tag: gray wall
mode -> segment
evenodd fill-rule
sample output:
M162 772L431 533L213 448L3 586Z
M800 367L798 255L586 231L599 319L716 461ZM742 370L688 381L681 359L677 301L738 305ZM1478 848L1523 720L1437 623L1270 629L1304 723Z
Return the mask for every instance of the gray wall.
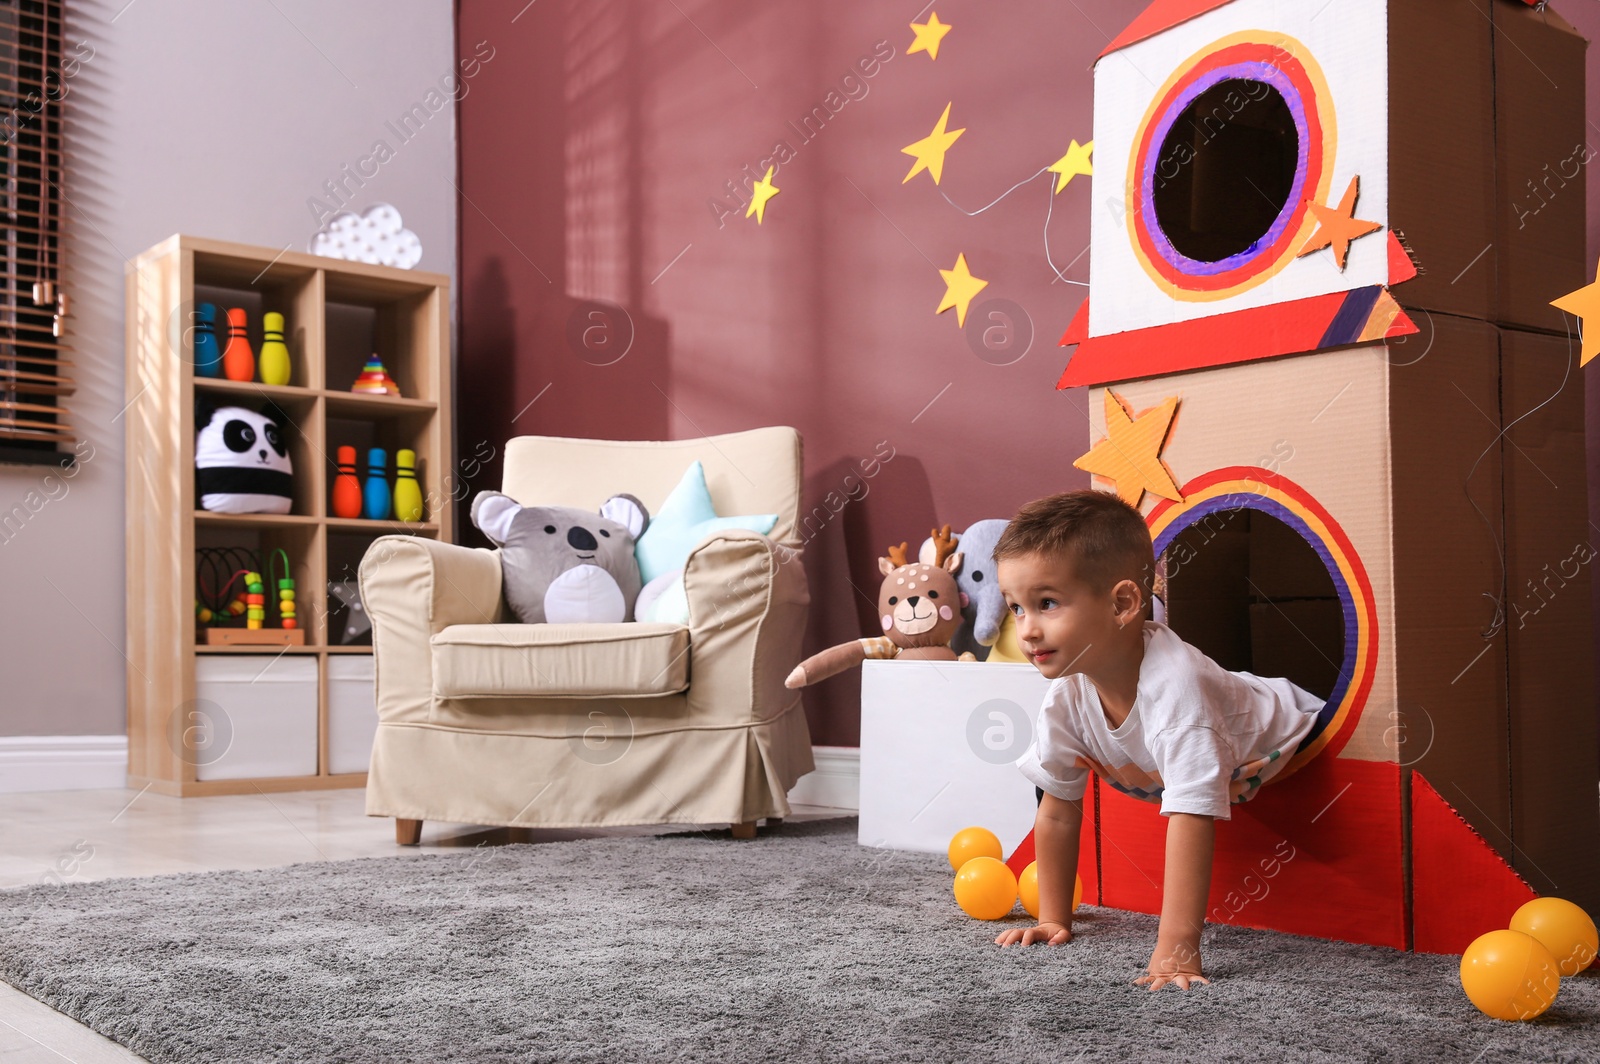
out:
M14 533L0 529L0 735L118 734L125 729L124 591L123 268L126 261L174 232L304 251L317 226L308 199L336 205L323 188L386 141L393 154L360 189L348 182L346 200L357 211L375 202L393 202L424 246L419 269L455 273L455 111L443 106L404 142L388 127L457 70L451 0L131 0L70 0L67 52L87 56L69 82L68 289L72 298L77 394L67 400L86 460L71 480L47 484L41 471L0 466L0 514L33 496L36 513ZM493 77L492 63L475 76Z

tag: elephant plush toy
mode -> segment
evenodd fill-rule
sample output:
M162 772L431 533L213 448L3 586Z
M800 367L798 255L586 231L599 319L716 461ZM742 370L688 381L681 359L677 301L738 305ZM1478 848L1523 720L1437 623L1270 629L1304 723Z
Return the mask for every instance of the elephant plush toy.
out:
M614 623L629 620L642 585L635 554L635 542L650 520L642 502L630 495L615 495L602 504L598 512L555 506L523 506L499 492L482 492L472 501L471 521L501 548L504 600L522 623Z
M878 562L884 577L877 606L884 636L855 640L832 647L805 660L788 675L785 685L792 689L807 686L852 668L869 658L880 659L958 661L948 642L960 626L966 598L955 579L962 566L963 555L957 550L948 525L934 532L935 549L930 560L906 561L906 542L892 548ZM975 660L971 653L961 655L959 660Z
M993 551L1009 521L1004 519L984 519L971 525L956 538L964 561L956 578L964 600L963 623L951 641L957 652L970 652L983 661L999 638L1009 616L998 582ZM936 539L931 538L923 542L919 555L920 560L929 561L937 552Z

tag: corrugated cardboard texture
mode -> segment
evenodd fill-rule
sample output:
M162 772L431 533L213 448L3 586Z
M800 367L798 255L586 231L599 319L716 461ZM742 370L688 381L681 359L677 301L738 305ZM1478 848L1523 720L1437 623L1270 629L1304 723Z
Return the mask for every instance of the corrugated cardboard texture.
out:
M1584 407L1576 341L1510 330L1501 333L1503 421L1511 425L1504 444L1506 541L1508 561L1506 630L1509 656L1511 820L1501 822L1499 833L1479 829L1540 893L1563 896L1593 912L1600 911L1600 815L1596 804L1597 744L1591 629L1591 587L1596 531L1588 524L1585 474Z
M1490 318L1494 300L1495 258L1491 250L1469 270L1465 267L1494 243L1494 101L1490 24L1483 9L1501 0L1463 0L1444 4L1433 0L1392 0L1389 6L1390 148L1390 223L1424 272L1396 288L1396 296L1405 306Z
M1391 368L1389 401L1393 475L1394 620L1388 645L1397 671L1397 703L1390 742L1400 761L1422 771L1475 828L1491 839L1510 822L1510 771L1506 739L1505 632L1491 630L1500 578L1499 545L1503 536L1498 407L1500 377L1497 330L1479 320L1431 314L1431 345L1419 359L1416 347L1394 352L1415 361Z
M1589 131L1585 121L1585 41L1552 10L1536 11L1523 4L1470 0L1474 4L1488 4L1495 26L1494 53L1498 230L1496 323L1564 332L1562 314L1548 302L1587 282L1585 242L1585 145Z
M1139 412L1177 394L1181 401L1163 455L1180 484L1226 466L1253 466L1271 469L1295 482L1327 509L1349 538L1369 578L1377 605L1379 644L1377 670L1366 708L1340 755L1376 761L1396 758L1393 727L1395 657L1386 636L1393 619L1390 570L1388 395L1389 349L1380 343L1319 354L1222 367L1117 385L1115 390ZM1091 389L1092 440L1104 436L1101 389ZM1240 608L1237 591L1204 587L1201 593L1229 610ZM1176 627L1188 611L1207 608L1203 602L1186 608L1177 597L1182 572L1172 582ZM1211 545L1226 553L1230 540L1218 534ZM1196 567L1196 579L1206 570L1225 572L1226 565ZM1248 640L1248 621L1242 617L1239 639ZM1157 501L1147 495L1142 505L1147 515ZM1403 345L1410 358L1423 347Z

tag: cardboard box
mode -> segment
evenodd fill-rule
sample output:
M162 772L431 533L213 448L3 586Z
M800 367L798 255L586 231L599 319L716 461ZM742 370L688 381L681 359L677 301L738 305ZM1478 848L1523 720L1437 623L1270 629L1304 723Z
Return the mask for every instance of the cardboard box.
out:
M1096 63L1097 205L1091 225L1091 297L1063 341L1078 345L1059 385L1090 384L1091 443L1106 437L1102 392L1108 385L1136 417L1176 396L1179 410L1159 451L1184 497L1141 502L1159 552L1182 547L1206 515L1254 508L1244 539L1223 538L1168 587L1172 627L1228 657L1238 655L1241 610L1261 673L1313 670L1323 650L1340 665L1315 739L1250 807L1250 815L1318 855L1317 875L1254 911L1262 926L1343 935L1350 929L1335 912L1305 922L1312 891L1371 872L1382 883L1384 932L1366 940L1396 942L1394 917L1417 882L1396 879L1417 842L1432 899L1457 854L1478 862L1460 912L1487 912L1477 901L1516 896L1528 886L1600 910L1600 822L1584 445L1583 393L1564 317L1548 303L1589 281L1584 249L1584 41L1553 11L1501 0L1335 0L1325 7L1282 0L1226 0L1198 5L1153 3ZM1284 211L1285 225L1231 256L1186 260L1198 212L1156 197L1157 182L1211 150L1183 179L1201 204L1272 152L1228 152L1229 139L1184 130L1217 77L1241 77L1239 63L1259 62L1253 76L1296 106L1297 180L1325 210L1357 188L1346 260L1331 245L1300 255L1327 223ZM1103 801L1102 840L1130 859L1135 876L1108 860L1102 878L1109 904L1155 905L1156 821L1116 796ZM1214 880L1243 877L1262 832L1220 834ZM1310 811L1359 783L1367 789L1356 821ZM1455 941L1437 920L1424 925L1428 949ZM1236 589L1240 550L1248 556L1248 596ZM1285 530L1313 545L1317 564L1293 548ZM1358 847L1362 819L1381 852ZM1188 155L1164 154L1168 138Z

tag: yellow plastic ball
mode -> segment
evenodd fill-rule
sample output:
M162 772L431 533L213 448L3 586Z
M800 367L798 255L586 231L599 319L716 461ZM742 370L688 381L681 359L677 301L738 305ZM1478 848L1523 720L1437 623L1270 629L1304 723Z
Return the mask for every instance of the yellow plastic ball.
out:
M1475 940L1463 954L1460 967L1460 979L1467 996L1480 1011L1493 1018L1503 1020L1529 1020L1541 1014L1554 1002L1559 990L1560 976L1557 964L1550 951L1528 934L1508 929L1488 932Z
M1003 856L1002 846L998 838L993 832L981 827L968 827L956 833L949 844L947 855L952 869L959 871L968 861L980 856L1001 860Z
M1538 898L1522 905L1512 917L1508 928L1531 935L1555 956L1561 976L1571 976L1589 967L1600 950L1600 936L1594 922L1582 908L1575 904L1560 898Z
M999 920L1011 912L1018 898L1018 886L1016 877L1002 861L994 857L978 856L966 862L956 874L953 890L958 904L969 916L984 920Z
M1037 880L1037 862L1030 862L1018 879L1018 891L1021 902L1025 910L1037 920L1039 913L1039 896ZM1072 910L1075 913L1079 906L1082 896L1082 883L1081 876L1075 876L1075 883Z

